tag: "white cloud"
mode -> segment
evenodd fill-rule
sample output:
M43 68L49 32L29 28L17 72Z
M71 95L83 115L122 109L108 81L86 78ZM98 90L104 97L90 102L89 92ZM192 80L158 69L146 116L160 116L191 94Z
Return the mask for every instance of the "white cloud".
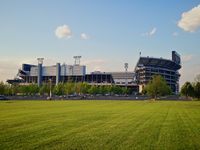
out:
M58 26L55 31L55 35L59 38L62 39L63 38L67 38L67 39L71 38L72 34L72 32L68 26L66 25L61 25L63 26Z
M155 27L150 31L142 34L142 36L150 36L148 37L152 36L157 32L157 28Z
M193 59L193 55L189 54L187 55L183 55L181 58L182 62L188 62L192 60Z
M108 61L106 61L102 59L93 59L89 60L83 61L83 64L87 66L87 70L90 72L97 71L105 71L105 66L107 62Z
M155 27L150 31L149 35L151 36L155 34L157 30Z
M90 38L89 35L88 35L85 33L81 33L80 37L82 38L80 39L86 40Z
M177 26L178 24L178 28L179 27L185 31L190 32L194 32L200 28L200 5L197 6L186 12L182 13L181 19L179 20Z

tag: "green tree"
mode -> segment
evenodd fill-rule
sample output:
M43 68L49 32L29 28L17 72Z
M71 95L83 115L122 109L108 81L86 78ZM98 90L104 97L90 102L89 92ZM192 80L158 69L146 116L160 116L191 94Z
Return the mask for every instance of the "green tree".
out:
M30 95L37 95L35 94L39 93L39 88L37 84L30 84L29 87L29 91Z
M153 76L151 81L149 82L145 88L147 92L147 94L155 99L159 96L162 96L171 94L171 89L167 84L165 80L162 76L158 75L154 75L156 76Z
M92 85L89 90L89 94L90 94L94 95L99 93L99 89L98 86Z
M181 94L187 97L188 99L189 96L192 97L194 96L194 89L191 83L190 82L186 82L182 87L181 90Z
M28 85L20 85L18 88L18 93L22 94L23 95L29 95L30 93L30 86Z
M57 95L64 95L65 93L65 85L62 83L58 83L58 84L54 86L53 91L54 94Z
M7 95L12 95L12 90L11 85L6 84L5 86L5 90L4 94Z
M105 95L107 92L107 90L105 86L101 86L97 88L99 88L99 94Z
M42 85L39 89L39 91L40 95L49 94L50 88L49 84L44 84L46 83L42 84Z
M5 86L3 82L0 82L0 95L4 95L5 93Z
M0 95L11 95L11 86L2 82L0 82Z
M12 95L17 95L19 92L19 85L15 84L14 84L10 86L11 94Z
M88 94L89 93L90 85L88 83L84 82L82 83L81 84L81 94Z
M122 94L123 92L122 88L120 86L112 85L111 89L111 93L114 94Z
M68 83L65 83L64 89L66 89L64 91L66 95L69 95L74 93L75 92L74 89L74 83L70 82L66 82Z
M112 86L108 85L106 85L105 84L104 89L105 94L111 94L112 90Z
M200 99L200 82L196 82L198 83L195 83L194 88L194 96L198 99Z
M129 94L130 94L130 89L125 87L122 87L122 94L126 95Z
M82 87L82 82L77 82L79 83L75 83L75 93L78 94L82 94L83 86Z

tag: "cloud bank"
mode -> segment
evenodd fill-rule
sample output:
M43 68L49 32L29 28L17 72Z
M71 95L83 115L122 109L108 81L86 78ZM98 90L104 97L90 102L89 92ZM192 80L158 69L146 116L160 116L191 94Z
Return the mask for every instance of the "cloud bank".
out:
M150 31L142 34L142 36L148 36L148 37L152 36L157 32L157 28L155 27Z
M193 32L197 31L200 27L200 5L197 5L199 6L193 8L190 10L186 12L182 13L181 19L179 20L177 26L178 24L178 28L179 27L185 31L189 32Z

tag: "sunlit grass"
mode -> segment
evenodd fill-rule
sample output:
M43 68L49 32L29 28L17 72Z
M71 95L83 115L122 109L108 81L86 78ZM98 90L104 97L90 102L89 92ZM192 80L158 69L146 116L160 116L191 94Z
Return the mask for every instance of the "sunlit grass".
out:
M191 101L186 102L182 101L157 101L153 102L149 101L91 101L86 101L0 101L0 149L102 149L171 149L200 149L200 101L193 102Z

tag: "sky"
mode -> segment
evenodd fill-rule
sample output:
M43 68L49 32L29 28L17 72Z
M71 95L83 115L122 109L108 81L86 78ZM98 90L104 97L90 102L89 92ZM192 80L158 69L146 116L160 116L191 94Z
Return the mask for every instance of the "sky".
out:
M144 0L57 0L51 1L43 0L0 0L0 82L14 77L23 63L30 63L37 64L37 58L44 57L44 65L52 65L57 62L69 64L74 64L73 56L78 55L82 56L81 60L81 64L86 65L88 73L92 71L124 71L124 62L129 64L128 71L133 71L139 57L140 51L142 56L159 57L171 59L171 51L175 50L181 55L182 63L181 76L180 81L181 85L186 81L194 81L194 77L200 72L200 0L152 0L150 1Z

